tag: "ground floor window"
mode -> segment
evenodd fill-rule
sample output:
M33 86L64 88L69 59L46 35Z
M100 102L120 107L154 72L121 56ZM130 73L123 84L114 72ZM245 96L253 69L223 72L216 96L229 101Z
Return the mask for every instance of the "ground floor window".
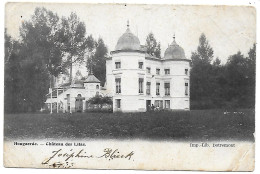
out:
M67 94L67 99L66 97L67 101L67 111L70 111L70 94Z
M165 100L165 107L166 109L170 109L170 100Z
M121 99L116 99L116 108L119 109L121 108Z
M66 98L67 100L68 105L70 102L70 94L65 95L68 97Z
M164 108L163 107L163 101L161 100L155 100L154 104L155 108L160 109Z

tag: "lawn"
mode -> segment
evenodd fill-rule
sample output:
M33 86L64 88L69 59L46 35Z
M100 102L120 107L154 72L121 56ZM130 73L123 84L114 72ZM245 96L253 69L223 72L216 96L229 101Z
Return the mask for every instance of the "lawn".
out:
M117 139L137 139L135 138L154 140L179 140L184 141L197 140L201 141L210 140L247 140L254 141L253 134L255 130L255 114L253 110L240 110L225 112L222 110L196 110L192 111L177 111L171 112L167 111L140 113L84 113L62 114L5 114L4 121L4 129L5 139L43 139L47 138L54 139L108 139L112 138Z

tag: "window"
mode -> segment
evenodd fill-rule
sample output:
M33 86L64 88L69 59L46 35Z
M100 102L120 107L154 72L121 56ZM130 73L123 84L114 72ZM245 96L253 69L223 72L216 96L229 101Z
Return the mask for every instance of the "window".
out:
M80 94L78 94L76 98L76 101L81 101L82 99L82 95Z
M122 62L119 61L115 62L115 67L116 69L120 69L121 67L121 63Z
M165 109L170 109L170 100L165 100Z
M96 89L99 89L99 85L96 85Z
M188 69L185 69L185 75L188 75Z
M69 105L70 101L70 94L67 94L67 102Z
M121 108L121 99L116 99L116 108L119 109Z
M139 69L143 69L143 62L139 62L138 65L139 63Z
M165 95L168 96L170 95L170 83L166 83L164 84L165 90Z
M159 100L155 100L154 105L155 107L159 107L160 105L159 104Z
M150 95L151 86L151 82L147 82L146 94L149 95Z
M146 68L148 74L152 73L151 72L151 68L149 67Z
M160 95L160 83L156 83L156 95Z
M144 79L143 78L139 78L139 93L142 94L143 92L143 83Z
M116 85L116 92L117 94L121 94L121 78L117 78L115 79Z
M70 94L67 94L67 110L70 111Z
M171 74L170 73L170 69L165 69L165 75Z
M156 75L160 75L160 69L156 69Z
M188 95L188 83L185 83L185 95Z
M163 108L163 101L161 100L155 100L154 105L156 108L161 109Z

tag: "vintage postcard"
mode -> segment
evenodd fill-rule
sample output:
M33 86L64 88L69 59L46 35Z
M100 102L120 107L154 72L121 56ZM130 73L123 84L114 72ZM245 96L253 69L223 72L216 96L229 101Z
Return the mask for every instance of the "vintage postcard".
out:
M45 3L27 3L9 2L5 7L4 105L4 167L47 168L125 169L152 170L232 171L253 171L255 166L255 99L256 45L256 9L252 6L180 5L124 4Z

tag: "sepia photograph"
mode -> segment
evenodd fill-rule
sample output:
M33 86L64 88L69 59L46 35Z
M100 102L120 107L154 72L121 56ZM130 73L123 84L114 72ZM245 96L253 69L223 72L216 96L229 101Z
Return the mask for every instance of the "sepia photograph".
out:
M219 171L253 171L255 166L255 108L256 74L256 10L254 6L147 4L112 4L8 2L5 6L4 59L4 167L114 169Z

